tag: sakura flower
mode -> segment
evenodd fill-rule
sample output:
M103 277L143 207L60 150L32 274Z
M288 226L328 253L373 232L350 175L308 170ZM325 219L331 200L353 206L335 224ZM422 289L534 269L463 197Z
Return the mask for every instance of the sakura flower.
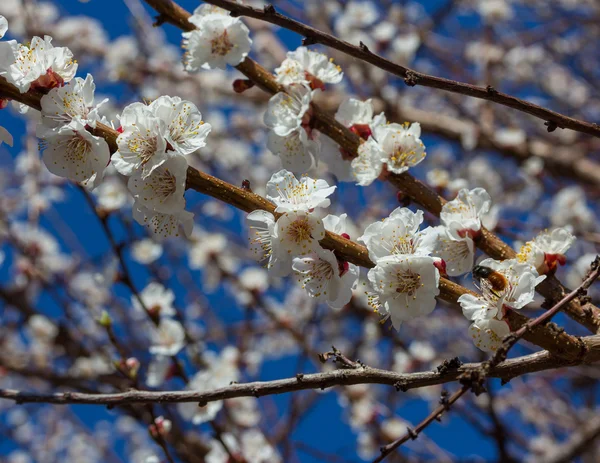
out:
M157 167L144 179L142 169L134 171L128 181L128 187L139 206L142 206L154 211L172 214L182 211L185 207L185 200L184 196L187 170L187 162L184 157L175 155L168 158L164 163Z
M313 51L301 46L295 50L287 53L287 58L284 60L279 68L275 69L276 79L280 84L287 85L294 83L303 83L313 88L319 88L324 89L324 84L329 83L335 84L340 82L343 78L343 74L340 67L336 65L323 54Z
M277 234L277 229L275 219L271 213L261 210L256 210L247 215L247 221L251 230L250 247L257 261L261 262L267 260L266 266L270 274L274 276L285 276L290 273L291 259L288 255L279 251L279 240Z
M534 266L541 275L556 270L558 264L565 265L566 261L565 254L575 240L575 236L570 231L565 228L557 228L551 231L544 231L532 240L522 246L517 257L520 262L525 262Z
M349 302L352 296L352 291L358 282L358 267L347 262L339 262L333 252L318 247L314 252L303 257L294 258L292 267L298 280L309 295L317 300L327 302L332 308L341 308Z
M211 130L211 125L206 123L202 119L202 115L196 106L191 102L177 97L161 96L150 104L149 108L155 116L166 124L167 130L166 139L174 150L181 155L186 155L206 146L206 139Z
M475 246L473 240L467 234L463 237L450 234L445 226L439 226L433 228L436 237L432 254L440 258L444 261L447 275L452 276L457 276L462 275L470 271L473 266L473 262L475 254Z
M70 83L62 87L52 89L48 94L43 96L41 100L41 105L42 123L46 126L52 128L56 128L69 123L72 119L77 118L82 124L94 127L99 119L98 110L98 106L94 107L94 100L95 84L92 77L89 73L85 80L81 78L77 77ZM108 100L104 100L101 104Z
M399 174L418 164L424 159L426 154L424 145L420 139L421 132L420 123L414 123L410 125L407 123L403 125L393 123L375 127L374 137L381 147L384 154L382 160L387 166L388 171Z
M287 253L293 256L302 256L314 251L319 247L318 242L323 239L325 235L325 231L322 220L309 213L292 211L293 212L286 212L276 221L277 231L277 237L279 241L279 248L282 253Z
M439 293L439 271L434 265L434 259L426 256L413 256L394 255L381 258L377 261L377 265L368 272L368 279L375 294L370 297L370 303L377 311L385 310L385 318L390 317L395 328L399 329L402 322L431 313L434 309L436 304L435 298Z
M185 334L181 323L176 320L169 318L161 318L157 327L153 327L151 331L152 344L149 350L152 355L174 356L185 346Z
M183 227L184 234L188 236L192 233L193 225L193 214L187 211L182 210L173 214L153 211L141 205L135 203L133 207L133 217L138 224L148 227L153 233L155 238L159 240L171 237L178 237L180 225Z
M233 381L237 381L239 376L238 366L239 354L238 350L234 347L227 347L218 355L210 351L205 354L207 356L205 363L209 368L198 373L188 382L187 389L200 392L212 390L230 385ZM223 401L213 401L200 408L197 404L190 403L178 405L178 409L184 419L189 420L196 425L213 420L223 405Z
M170 376L173 363L170 356L154 355L148 367L146 382L149 387L160 387L168 378Z
M0 46L0 76L5 77L8 82L16 86L22 94L26 92L32 87L49 89L60 86L69 81L75 76L77 65L70 50L63 47L54 48L51 43L52 39L49 35L42 38L35 36L29 46L19 44L15 41L2 42Z
M308 86L301 84L292 84L287 87L287 92L279 92L270 98L264 118L265 125L277 135L283 137L290 135L294 131L300 130L308 113L313 94Z
M131 196L122 182L116 176L110 176L104 181L93 191L97 198L98 206L104 210L109 212L118 210L125 206L131 200Z
M283 168L293 172L301 173L305 173L315 164L315 160L320 150L319 141L310 139L305 130L295 131L284 137L278 135L272 131L268 132L267 147L273 154L280 156Z
M376 263L381 259L391 255L404 256L410 255L427 256L432 252L436 238L431 227L419 232L419 228L423 220L423 212L419 210L415 213L406 208L399 207L392 212L389 217L370 225L365 229L364 234L357 239L365 244L369 252L370 259Z
M366 142L361 144L358 149L358 156L352 160L351 165L353 175L356 180L358 185L363 186L368 186L379 177L382 171L384 163L383 160L385 156L379 144L371 137Z
M103 138L94 136L86 130L85 126L79 119L74 119L70 123L59 128L50 129L42 125L38 125L36 135L43 140L39 146L43 151L42 159L49 171L58 176L77 182L84 182L96 186L102 179L110 158L109 146Z
M200 68L209 69L217 68L225 70L227 65L236 66L244 60L250 50L252 42L249 36L249 30L240 19L221 14L210 14L195 24L199 29L183 33L183 45L186 51L183 63L187 72L197 72Z
M133 243L131 250L132 256L135 261L142 264L150 264L156 261L162 255L163 249L162 245L150 239L143 239Z
M201 4L194 10L188 21L195 25L196 27L201 28L206 17L214 14L226 16L230 15L229 11L214 5L208 4Z
M493 318L491 319L477 319L469 326L469 333L471 336L476 347L485 352L494 353L502 345L502 341L511 331L507 321Z
M561 190L552 200L550 208L550 219L553 226L560 227L572 227L577 231L590 231L595 229L596 225L596 220L594 212L587 204L586 196L584 190L578 186L572 186Z
M347 98L339 106L335 116L335 119L365 140L371 135L376 127L384 125L386 121L384 113L374 116L372 100L361 101L353 98Z
M131 301L134 308L140 312L143 312L144 306L152 316L172 316L176 314L173 304L175 297L173 291L156 282L151 282L139 295L141 302L139 301L137 297L133 296Z
M117 143L119 150L112 155L112 163L120 174L130 176L137 169L141 169L142 180L148 177L152 171L165 162L168 157L166 153L167 144L165 138L167 130L164 122L153 114L149 107L141 103L133 103L125 108L121 117L122 132L117 139Z
M266 197L277 206L276 212L305 211L311 211L316 208L326 208L331 204L328 198L335 190L336 186L330 186L325 180L319 179L315 180L309 177L303 176L300 181L290 172L282 170L273 175L267 184L266 189Z
M463 238L467 236L474 238L478 235L481 229L481 218L490 211L491 199L488 193L482 188L476 188L470 191L464 188L459 191L457 198L449 202L444 205L440 214L441 222L447 227L449 234L457 239Z

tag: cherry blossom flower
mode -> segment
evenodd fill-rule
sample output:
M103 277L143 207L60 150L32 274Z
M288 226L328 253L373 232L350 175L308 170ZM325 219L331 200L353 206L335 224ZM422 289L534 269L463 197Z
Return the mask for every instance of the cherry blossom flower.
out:
M267 148L274 154L280 157L283 168L298 173L306 173L316 162L317 157L320 151L320 145L318 140L311 140L303 129L292 133L284 137L278 135L272 131L268 132L267 144Z
M172 360L169 356L159 355L154 355L148 367L146 383L149 387L159 387L167 380L170 375L173 364Z
M266 189L266 197L271 201L277 205L276 212L282 212L301 211L308 212L318 208L327 208L330 204L330 199L327 198L335 191L336 186L330 186L325 180L319 179L315 180L306 176L301 177L300 182L290 171L282 170L273 175L267 184Z
M50 172L58 176L78 182L89 184L93 187L97 186L102 179L106 168L110 160L110 153L108 145L103 138L94 136L86 130L85 125L78 119L73 119L70 123L54 129L50 129L42 125L38 125L36 135L43 140L39 146L43 151L42 159Z
M167 316L173 316L177 313L173 307L173 303L175 299L174 292L166 288L161 284L156 282L151 282L139 294L143 306L140 302L137 297L133 296L131 300L133 308L142 313L144 305L149 313L154 316L158 316L162 317Z
M511 332L510 328L508 324L505 320L499 320L495 318L489 319L477 319L469 326L469 333L471 336L476 347L483 351L492 353L497 351L497 350L502 344L503 339Z
M141 264L150 264L154 262L161 257L163 252L163 248L161 244L154 241L150 239L143 239L135 242L131 247L131 252L133 259L137 262Z
M277 238L279 241L279 248L280 252L289 254L292 256L303 256L317 250L319 246L318 242L324 238L325 234L325 229L322 220L318 218L314 215L306 212L290 211L292 212L286 212L276 221L277 231Z
M343 73L340 67L334 64L326 55L310 50L302 46L293 51L289 51L286 58L279 68L275 69L276 80L283 85L288 85L292 83L302 83L311 86L311 88L319 88L324 89L325 84L329 83L333 84L338 83L343 79Z
M177 97L161 96L150 104L149 108L157 118L161 120L166 124L167 130L166 139L173 149L178 153L182 155L188 155L205 146L206 146L206 139L211 130L211 125L206 123L202 119L202 115L196 106L191 102Z
M384 154L382 161L386 164L388 171L392 172L396 174L400 174L420 163L425 157L425 147L420 139L421 131L420 124L418 123L400 125L395 123L376 126L374 132L374 137L379 144Z
M390 317L394 326L398 331L402 322L431 313L434 309L436 304L435 298L439 293L439 271L434 265L433 257L411 255L407 256L401 255L393 255L378 259L376 266L368 271L368 279L374 292L370 297L370 305L378 311L385 311L385 318Z
M180 225L181 225L186 236L190 236L193 229L193 220L194 214L184 210L178 212L173 214L154 211L134 202L133 209L133 217L139 225L147 226L153 234L156 239L160 240L172 237L178 237Z
M16 86L22 94L33 88L43 88L48 89L60 86L69 81L75 76L77 65L70 50L63 47L54 47L51 43L52 37L46 35L43 39L36 36L31 41L29 46L19 44L15 41L0 42L0 76L4 77L10 83Z
M475 238L480 233L481 227L481 217L488 213L491 203L491 199L488 193L482 188L477 188L470 190L464 188L459 191L457 198L444 204L440 216L442 224L446 226L450 235L456 239L460 239L466 237Z
M8 22L4 16L0 15L0 39L3 38L6 33L8 29Z
M201 4L194 10L192 15L189 17L188 21L195 25L196 27L200 28L207 16L215 14L227 16L231 15L229 11L214 5L208 4Z
M433 229L429 228L420 231L419 228L423 221L423 212L419 210L416 213L407 208L400 207L393 210L389 217L371 224L365 229L364 234L357 239L366 245L371 260L376 263L381 259L391 255L404 256L410 255L423 256L429 256L434 248L436 237Z
M149 350L152 355L174 356L185 346L185 334L181 323L174 319L163 317L165 318L160 318L157 328L152 325L151 334L152 345Z
M356 286L358 279L358 267L345 262L339 262L333 252L318 247L315 251L303 257L294 258L292 267L298 280L309 295L319 301L324 301L334 308L341 308L349 302L352 296L352 291Z
M309 110L313 94L308 86L301 84L291 84L286 88L287 92L279 92L270 98L264 118L265 125L277 135L283 137L290 135L293 132L301 129Z
M380 146L371 136L366 142L361 144L358 149L358 156L352 160L351 165L352 173L359 186L368 186L379 177L382 171L384 163L383 160L385 155Z
M95 128L97 122L100 118L98 114L98 107L108 100L106 99L94 107L94 100L95 84L92 76L88 74L85 80L81 78L77 77L67 85L50 90L48 94L43 96L41 100L41 105L42 123L46 126L52 128L57 128L69 123L76 117L83 124Z
M469 272L473 266L475 251L475 245L472 239L467 235L461 237L454 234L450 234L448 230L444 225L432 228L436 235L435 243L432 255L439 257L444 261L447 275L452 276L458 276Z
M277 234L277 230L275 218L271 213L261 210L256 210L247 215L247 221L251 230L250 245L250 249L257 261L262 262L266 260L266 266L270 275L283 277L289 274L291 270L291 257L279 250L280 243Z
M193 21L198 29L183 33L183 45L186 50L184 61L186 72L197 72L200 68L209 69L217 68L226 69L227 65L236 66L244 60L250 50L252 42L249 36L249 31L245 24L238 18L233 18L227 15L216 13L212 13L200 18L196 17Z
M102 209L109 212L121 209L131 201L131 197L122 181L114 176L109 176L93 191L97 198L98 206Z
M593 231L596 227L596 220L594 212L587 204L585 192L580 186L572 186L561 190L552 200L550 208L550 219L553 226L558 227L571 227L577 231Z
M125 108L121 116L121 128L122 132L117 139L117 143L119 150L112 155L112 163L120 174L130 176L137 169L142 169L142 179L148 177L154 170L168 159L166 152L167 145L166 141L167 129L164 122L153 114L149 107L141 103L133 103Z
M543 274L555 271L558 265L564 265L566 261L565 253L571 246L575 240L575 236L570 231L565 228L557 228L550 231L543 231L536 237L522 246L517 257L520 262L525 262L534 266L540 274Z
M142 206L154 211L172 214L176 214L185 208L185 200L184 195L187 170L188 165L186 159L180 156L175 155L169 157L164 163L152 170L150 174L144 178L142 169L135 170L128 181L128 187L136 201L138 206Z

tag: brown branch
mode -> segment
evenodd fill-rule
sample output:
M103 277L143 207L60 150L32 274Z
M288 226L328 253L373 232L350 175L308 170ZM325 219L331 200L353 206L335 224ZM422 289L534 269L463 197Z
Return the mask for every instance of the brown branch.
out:
M442 404L434 410L420 423L413 429L409 428L404 436L380 448L381 453L372 463L379 463L383 460L403 444L410 440L415 440L421 432L435 420L440 420L444 412L449 411L450 406L452 405L469 390L469 386L464 386L448 398L444 398Z
M481 368L482 363L465 364L454 370L447 370L442 373L436 372L401 373L362 366L354 369L340 369L329 372L301 375L290 378L270 381L234 384L210 391L156 391L134 390L119 393L93 394L70 392L49 394L31 393L10 389L0 389L0 397L18 403L88 404L116 406L137 403L170 403L197 402L202 405L215 401L238 397L258 397L312 389L323 389L335 386L344 386L360 384L380 384L393 386L402 391L455 381L465 374ZM586 353L578 360L562 359L546 351L507 360L492 368L489 376L500 378L506 381L521 375L562 367L593 363L600 360L600 334L581 339L586 346Z
M419 72L392 62L372 52L365 45L356 46L290 18L275 11L274 7L268 5L261 9L241 4L228 0L204 0L208 3L219 6L232 12L232 15L252 17L280 26L304 36L307 44L319 43L371 64L390 73L403 78L408 86L420 85L490 101L524 112L547 122L548 130L551 131L557 128L567 128L600 138L600 125L583 121L569 117L496 90L490 86L483 87L434 76ZM158 2L147 2L151 4Z
M535 463L569 463L573 461L580 455L590 448L591 444L600 437L600 417L593 416L588 420L573 433L565 443L549 449L549 453L542 457L529 460Z
M258 210L265 210L279 216L275 211L275 205L264 198L243 188L235 186L192 167L188 167L186 187L210 196L247 212ZM575 360L581 358L585 351L585 347L578 338L569 335L563 332L558 333L549 326L538 326L526 334L525 339L564 358ZM366 268L374 268L374 263L369 259L367 248L335 233L327 232L325 238L320 241L321 246L334 251L339 258ZM445 278L441 278L439 298L456 305L458 297L471 291ZM116 149L118 132L110 127L99 123L93 133L104 138L110 146ZM506 316L511 327L517 329L530 319L513 311ZM420 182L409 175L402 174L405 178L407 183L411 182L417 188L422 188L426 192L438 196ZM11 85L0 77L0 95L4 95L4 88ZM483 232L491 235L490 240L499 239L485 230Z
M407 172L399 175L389 175L388 181L393 185L430 212L438 216L446 201L433 190ZM322 110L318 106L313 104L313 115L315 128L334 140L348 152L356 154L358 147L362 141L359 137ZM284 90L269 72L253 60L246 58L236 68L264 90L271 93L276 93ZM593 333L600 332L600 310L591 303L581 304L578 300L574 300L565 309L565 313L574 320L587 328ZM481 236L477 239L475 244L484 252L494 259L502 260L516 257L515 251L498 237L483 227ZM176 25L185 31L193 31L194 27L188 20L190 13L180 7L170 0L145 0L162 15L173 15L169 22ZM566 290L554 276L550 276L537 287L538 292L551 301L556 301L563 297ZM321 244L326 248L330 248L332 237L329 233ZM339 240L336 245L342 245Z

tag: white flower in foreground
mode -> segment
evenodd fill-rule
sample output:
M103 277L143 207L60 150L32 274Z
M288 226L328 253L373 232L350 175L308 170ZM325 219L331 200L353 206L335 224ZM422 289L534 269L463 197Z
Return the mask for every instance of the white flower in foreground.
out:
M274 154L279 156L281 160L283 168L293 172L302 173L306 173L315 163L320 150L320 145L318 141L310 139L305 130L297 130L284 137L277 135L274 131L269 131L267 141L267 148Z
M82 124L95 127L100 118L98 114L98 107L107 100L102 101L98 106L94 106L94 99L95 85L92 75L88 74L85 80L81 78L77 77L67 85L53 89L41 98L41 108L42 122L46 127L55 128L70 123L72 119L77 118Z
M168 157L166 153L167 144L165 138L167 129L164 122L155 116L147 105L140 103L133 103L125 108L121 116L121 128L122 132L117 139L118 151L113 154L112 163L120 174L130 176L137 169L141 169L142 178L149 176L153 170L165 162Z
M292 83L303 83L311 86L311 88L319 88L324 89L325 84L329 83L333 84L338 83L343 79L343 73L340 67L336 65L324 54L312 51L302 46L293 51L289 51L286 58L279 68L275 69L276 81L286 86Z
M447 275L452 276L457 276L462 275L470 271L473 266L475 251L475 245L472 239L467 235L463 237L458 237L449 233L447 228L443 226L433 227L433 229L436 235L435 246L431 254L444 260Z
M133 217L139 225L147 226L158 240L179 236L179 228L182 227L185 235L189 237L193 229L193 220L194 214L184 210L182 210L174 214L156 212L138 204L133 204Z
M151 282L139 295L143 304L141 304L137 297L133 296L131 300L134 308L140 312L144 310L143 306L154 316L172 316L176 314L173 304L175 297L173 291L156 282Z
M491 199L488 193L482 188L477 188L470 190L464 188L459 191L457 198L448 202L443 206L440 214L440 218L443 225L447 227L449 234L457 239L467 236L473 238L477 236L481 229L481 218L490 211Z
M230 385L232 381L237 381L239 376L238 366L239 354L238 350L234 347L228 346L221 352L219 356L210 351L205 354L206 358L205 364L210 367L206 370L201 371L194 376L187 385L187 389L199 392L209 391ZM184 419L191 421L196 425L213 420L223 405L223 401L213 401L200 408L197 403L178 404L178 409Z
M108 145L103 138L94 136L86 130L85 125L75 118L67 125L54 129L50 129L42 125L38 125L36 135L43 140L39 145L43 152L42 159L49 171L58 176L78 182L84 182L96 186L102 179L106 168L110 160L110 153Z
M150 104L149 108L155 116L164 122L167 128L166 139L174 150L181 155L186 155L206 146L206 139L211 130L211 125L202 121L202 115L194 103L177 97L161 96Z
M188 165L186 159L181 156L174 155L168 158L166 162L155 168L145 179L141 169L134 171L128 181L128 187L139 206L142 206L154 211L172 214L176 214L184 209L186 204L184 196L187 170Z
M383 159L385 155L380 146L371 136L366 142L361 144L358 149L358 156L351 161L352 174L356 180L358 185L363 186L368 186L381 175L384 163L382 159Z
M259 262L267 261L266 266L270 274L274 276L285 276L289 274L291 270L291 257L279 251L279 240L277 234L277 229L275 219L271 213L261 210L256 210L247 215L247 221L251 230L250 243L250 250L254 253L255 259Z
M372 100L370 99L363 101L352 98L347 98L339 106L335 116L335 119L365 140L369 138L376 127L384 125L386 121L384 113L374 116Z
M273 175L267 184L266 189L266 197L277 206L276 212L305 211L311 211L316 208L326 208L331 204L328 198L335 190L337 186L330 186L325 180L319 179L315 180L306 176L301 177L300 182L292 173L285 170L281 170Z
M434 265L434 258L422 256L394 256L383 257L377 261L377 266L368 271L368 279L375 294L370 296L370 303L377 311L382 312L381 308L385 309L386 317L391 317L394 328L399 329L402 322L431 313L434 309L436 304L435 298L439 293L439 271Z
M230 15L229 11L214 5L208 4L201 4L194 10L192 15L189 17L188 21L195 25L197 27L202 27L203 22L207 16L215 14L226 16Z
M267 110L264 116L264 122L267 127L278 135L284 137L295 131L302 129L305 117L308 116L308 112L313 95L313 93L308 86L301 84L291 84L286 88L287 92L280 92L271 97L268 104Z
M430 255L434 247L436 237L431 227L420 231L419 227L423 221L423 212L419 210L415 213L408 208L398 207L387 218L369 225L358 240L366 245L371 260L376 263L381 259L391 255L406 256L411 255L426 256Z
M358 279L358 267L347 262L339 262L333 251L317 248L317 250L307 256L295 258L292 266L298 280L309 295L317 300L327 302L332 308L341 308L349 302L352 296L352 291L356 286Z
M503 339L511 332L510 327L506 321L494 318L490 319L477 319L469 326L469 333L471 336L476 347L485 352L491 353L496 351L502 344Z
M0 146L1 146L3 142L12 147L13 145L13 138L11 134L4 127L0 126Z
M42 38L35 36L28 47L15 41L2 42L0 46L0 76L5 77L8 82L14 85L23 93L27 92L30 88L43 88L48 89L63 85L74 77L77 69L77 65L69 48L59 47L55 48L51 43L52 39L49 35Z
M176 320L169 318L161 318L157 327L152 326L151 334L152 344L149 350L152 355L174 356L185 346L185 334L181 323Z
M236 66L244 60L250 50L252 42L249 36L249 31L245 24L238 18L234 18L221 14L209 14L197 23L198 30L183 33L183 45L186 50L184 58L184 65L187 72L197 72L200 68L209 69L217 68L226 69L227 65Z
M8 29L8 23L5 17L1 15L0 16L0 39L3 38L6 33Z
M566 261L565 253L571 246L575 240L575 236L570 231L565 228L557 228L551 231L543 231L536 237L522 246L516 258L521 262L528 263L534 266L540 274L551 272L557 269L558 264L565 265Z
M292 211L293 212L286 212L276 221L277 231L277 237L279 241L279 251L293 256L303 256L320 248L318 242L324 238L325 234L325 229L322 220L309 213Z
M134 242L131 248L132 257L135 261L142 264L149 264L154 262L161 257L163 250L162 245L148 238Z
M396 174L400 174L420 163L425 157L425 147L420 138L421 132L420 123L414 123L410 125L407 123L403 125L393 123L375 127L374 133L374 137L381 147L384 154L382 161L386 163L388 171L392 172Z

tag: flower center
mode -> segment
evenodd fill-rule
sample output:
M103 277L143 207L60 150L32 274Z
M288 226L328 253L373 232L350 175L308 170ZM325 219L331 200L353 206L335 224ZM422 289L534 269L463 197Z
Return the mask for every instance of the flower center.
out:
M211 53L214 55L224 56L228 54L234 47L233 43L229 39L227 29L222 34L216 37L211 40Z
M416 292L422 285L421 280L421 276L417 273L410 270L401 270L396 275L396 292L413 296Z
M309 222L307 217L303 217L297 219L289 225L287 232L288 235L291 240L296 243L300 243L309 240L311 237L312 227Z

